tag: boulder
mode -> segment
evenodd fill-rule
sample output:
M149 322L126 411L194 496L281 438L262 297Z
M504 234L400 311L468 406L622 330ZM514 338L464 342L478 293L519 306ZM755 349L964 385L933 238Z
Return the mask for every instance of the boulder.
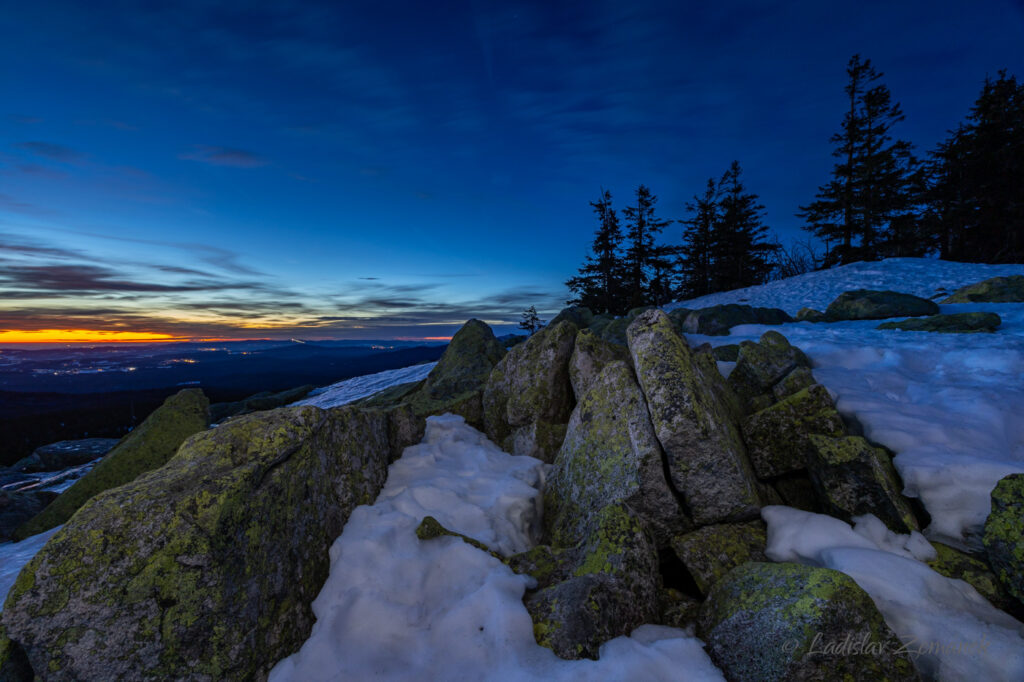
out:
M903 534L920 529L907 500L900 493L902 485L887 453L884 449L873 446L861 436L834 437L812 434L807 437L811 444L808 470L820 500L828 513L851 523L853 517L869 513L874 514L891 530Z
M994 572L984 561L942 543L931 541L931 544L936 551L936 558L927 562L932 569L946 577L965 581L996 607L1012 614L1019 619L1024 615L1024 605L1011 596Z
M605 341L588 329L582 329L577 335L569 365L569 376L575 398L578 402L588 390L605 366L616 361L630 361L628 350L622 346Z
M699 615L701 602L691 596L673 588L663 588L660 593L661 624L682 629L693 627Z
M569 321L580 329L589 327L595 321L595 316L589 308L584 306L573 306L564 309L557 314L547 325L547 327L553 327L563 321Z
M626 317L621 317L609 321L603 324L598 328L594 326L590 327L604 340L617 345L623 346L627 346L627 338L626 331L632 320Z
M807 307L800 308L795 317L795 321L818 322L822 322L827 321L824 313L815 309Z
M870 320L891 318L935 315L940 312L938 305L930 300L909 294L890 291L860 289L844 292L828 306L825 312L826 321L859 320Z
M631 368L625 362L617 361L606 366L573 410L564 442L556 458L545 488L545 521L555 545L572 546L582 536L590 518L608 504L627 504L640 516L660 546L666 545L669 538L691 527L666 479L662 451L642 393Z
M782 400L816 384L810 368L803 366L798 366L792 370L776 383L772 388L772 393L775 400L778 401Z
M684 308L676 308L666 313L673 325L680 334L684 333L683 326L688 315L694 311Z
M550 463L557 453L575 400L569 376L569 366L578 330L572 322L563 321L553 326L549 326L534 334L525 343L515 346L501 359L490 373L483 390L484 429L490 439L515 455L529 455Z
M701 593L706 595L715 584L731 570L747 562L765 562L766 531L764 522L758 519L747 522L732 524L719 524L706 526L690 533L673 538L671 546L676 555L686 567Z
M210 419L212 423L218 423L232 416L237 416L253 412L278 408L300 400L308 395L315 387L310 384L274 393L270 392L262 392L249 397L241 401L226 403L218 403L210 406Z
M1024 605L1024 474L1013 474L1000 480L991 493L991 511L984 525L983 543L990 563L995 573L1007 591Z
M65 491L39 514L17 529L12 537L18 540L37 534L64 523L84 504L95 495L133 480L142 473L158 468L169 460L188 437L208 427L208 401L200 389L185 389L170 397L141 424L128 434L94 468Z
M960 288L942 302L943 304L984 302L989 303L995 303L1024 302L1024 276L1020 275L992 278Z
M327 411L304 405L248 415L191 437L166 465L91 499L44 547L22 571L7 598L1 618L10 638L24 650L34 670L51 679L263 679L278 661L296 651L307 638L315 620L310 605L329 573L329 548L355 506L373 502L387 474L388 426L385 414L344 407Z
M740 348L738 344L728 344L720 346L714 347L712 353L717 361L726 362L737 362Z
M903 645L888 627L869 596L849 576L834 570L787 563L750 562L735 568L715 585L701 609L697 633L704 641L707 652L729 680L755 680L762 682L801 680L887 680L891 682L919 679L909 658L898 654Z
M840 438L846 433L843 421L833 404L831 397L823 386L814 384L777 403L746 418L741 425L750 460L758 477L771 478L804 469L814 449L809 439L811 433Z
M962 333L993 332L1001 325L1001 319L998 314L987 312L973 312L969 313L943 314L920 318L916 318L895 322L889 322L879 325L876 329L897 329L905 331L914 331L952 333Z
M757 516L761 503L737 423L738 407L734 397L717 369L716 361L710 353L694 353L673 327L667 316L661 310L651 310L638 317L629 327L629 347L638 380L646 399L655 432L664 451L672 486L683 496L687 510L697 525L746 520Z
M776 325L794 321L791 317L781 309L771 308L757 308L747 305L731 304L713 306L692 311L687 316L682 326L685 333L691 334L714 335L727 335L732 327L743 324L755 324Z
M61 441L39 447L31 455L16 462L10 469L28 473L56 471L70 467L88 463L107 454L118 443L118 439L104 438L91 438L87 439Z
M33 679L37 679L33 672L30 664L21 647L7 637L5 628L0 625L0 682L32 682Z
M525 596L525 602L533 620L536 641L566 659L597 658L600 645L612 638L628 634L642 623L656 623L660 619L658 561L657 554L639 518L625 505L611 504L588 516L578 544L571 550L558 555L561 564L555 573L566 578Z
M798 367L809 368L811 363L801 350L791 345L785 337L776 331L768 331L761 336L758 343L747 341L741 342L736 366L729 375L728 383L739 397L748 412L755 412L768 406L775 400L772 394L773 387Z
M0 542L11 540L15 530L23 524L37 515L58 496L57 493L41 491L22 491L18 492L6 491L0 491Z
M796 473L779 477L771 481L771 486L777 493L781 500L780 504L798 509L815 513L823 513L814 485L806 471Z

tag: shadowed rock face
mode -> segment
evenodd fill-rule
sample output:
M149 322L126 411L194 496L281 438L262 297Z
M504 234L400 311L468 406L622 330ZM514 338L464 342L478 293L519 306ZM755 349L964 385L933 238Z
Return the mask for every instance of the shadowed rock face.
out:
M1016 275L1012 276L991 278L959 289L943 301L944 304L959 303L984 302L1002 303L1009 302L1024 302L1024 276Z
M208 401L199 389L186 389L169 398L140 425L122 439L96 467L71 486L38 515L16 530L13 537L18 540L46 531L67 521L81 506L98 493L128 483L144 472L158 468L168 461L188 437L208 427Z
M166 465L90 500L23 570L7 599L2 617L8 635L26 654L33 668L49 679L248 679L264 677L277 661L297 650L315 622L310 605L329 573L328 549L356 505L372 502L385 480L390 444L389 416L385 412L343 408L327 411L308 406L252 414L190 438Z
M689 311L682 324L682 331L691 334L714 335L727 335L732 327L743 324L758 324L775 325L793 321L791 317L783 310L774 308L756 308L748 305L734 304L725 304Z
M939 314L940 310L937 304L932 301L909 294L890 291L883 291L860 289L845 292L829 305L825 312L825 321L860 320L883 319L895 317L925 316Z
M662 310L651 310L640 315L629 327L629 347L638 380L646 399L654 428L665 455L672 484L685 500L688 511L697 525L750 519L757 516L761 502L737 423L738 407L735 397L719 373L713 356L708 353L693 353Z
M992 492L992 511L986 521L984 528L983 542L990 562L996 574L1007 591L1024 605L1024 474L1013 474L1000 480Z
M916 331L950 333L964 333L993 332L1001 325L1001 319L996 313L980 312L968 313L945 314L880 324L877 329L897 329L907 331Z

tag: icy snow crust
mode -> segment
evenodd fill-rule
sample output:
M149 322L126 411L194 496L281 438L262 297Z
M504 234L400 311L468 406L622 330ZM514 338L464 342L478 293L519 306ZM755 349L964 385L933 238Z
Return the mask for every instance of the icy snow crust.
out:
M965 680L1018 682L1024 678L1024 625L993 606L964 581L946 578L918 560L933 557L935 552L921 535L902 536L889 531L872 514L857 518L855 528L836 518L780 506L762 508L762 516L768 526L766 555L774 561L800 563L834 569L849 575L872 599L903 645L902 652L913 660L916 667L928 679L955 681ZM862 633L850 633L855 640Z
M423 443L409 448L390 468L386 485L373 505L357 507L331 550L331 574L312 607L318 619L302 650L276 665L269 678L275 682L349 679L370 680L723 680L696 638L679 629L647 625L603 645L599 661L565 661L535 643L531 619L521 599L532 578L514 573L500 560L452 536L420 541L414 531L425 515L433 516L449 529L473 537L505 556L530 548L535 540L541 518L541 489L545 465L535 458L507 455L457 416L429 417Z
M903 479L907 495L920 498L933 519L926 536L961 547L979 549L981 528L990 510L990 493L999 479L1024 468L1024 304L941 304L942 313L993 311L1002 317L1002 327L994 334L949 334L875 329L880 320L814 324L801 322L777 326L745 325L732 328L730 336L686 335L692 346L707 342L715 346L757 339L764 331L775 328L811 357L815 377L836 397L839 411L863 425L866 437L897 452L894 462ZM1024 265L994 266L908 258L854 264L764 285L672 304L692 309L726 302L777 307L793 312L806 306L822 310L843 291L859 288L887 289L930 297L941 288L950 293L959 287L996 276L1024 274Z
M355 401L394 386L424 379L437 364L433 362L356 377L338 382L334 384L311 391L305 399L293 403L293 405L312 405L322 408L334 407Z
M10 542L0 543L0 612L8 593L21 570L62 526L52 529L25 539L18 543Z

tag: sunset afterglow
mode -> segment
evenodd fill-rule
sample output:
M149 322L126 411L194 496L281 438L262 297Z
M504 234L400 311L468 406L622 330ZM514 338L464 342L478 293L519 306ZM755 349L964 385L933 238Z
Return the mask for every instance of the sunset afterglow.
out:
M97 330L69 329L47 329L43 330L6 330L0 331L0 343L81 343L104 342L163 342L180 341L184 339L166 334L143 332L132 332Z

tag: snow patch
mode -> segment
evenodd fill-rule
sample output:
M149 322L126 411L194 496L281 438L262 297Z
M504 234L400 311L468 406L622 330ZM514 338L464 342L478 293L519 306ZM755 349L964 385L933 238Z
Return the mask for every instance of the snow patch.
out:
M38 552L45 544L63 526L60 526L25 539L20 542L10 542L0 543L0 612L7 595L21 570Z
M301 405L313 405L324 409L343 405L367 397L394 386L424 379L436 365L436 361L399 369L389 370L344 380L331 385L313 390L303 399L291 404L296 406Z

